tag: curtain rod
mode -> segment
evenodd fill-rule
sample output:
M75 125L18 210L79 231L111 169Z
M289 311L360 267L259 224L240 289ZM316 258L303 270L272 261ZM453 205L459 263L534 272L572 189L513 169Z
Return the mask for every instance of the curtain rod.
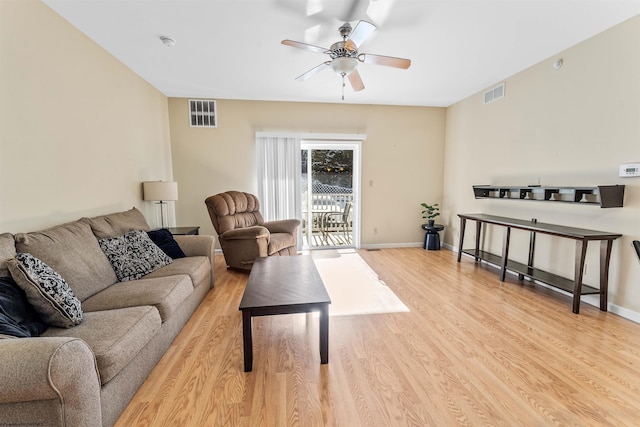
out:
M342 141L351 140L366 140L367 138L366 134L352 134L330 133L309 133L287 132L260 132L256 132L256 138L267 138L271 137L294 138L302 140L344 140Z

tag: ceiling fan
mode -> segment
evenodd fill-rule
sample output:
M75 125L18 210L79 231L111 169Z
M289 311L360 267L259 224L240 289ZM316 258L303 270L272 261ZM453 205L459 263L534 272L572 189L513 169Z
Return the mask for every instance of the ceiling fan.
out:
M282 44L298 48L326 54L331 58L297 77L296 80L303 81L315 75L326 68L330 68L343 79L343 91L342 98L344 101L344 80L346 76L355 92L364 90L364 85L357 68L359 62L381 65L404 69L408 69L412 61L408 59L364 53L359 53L358 49L361 45L376 29L375 25L367 21L360 20L353 29L348 21L338 28L343 40L332 44L329 49L309 44L286 39L281 42Z

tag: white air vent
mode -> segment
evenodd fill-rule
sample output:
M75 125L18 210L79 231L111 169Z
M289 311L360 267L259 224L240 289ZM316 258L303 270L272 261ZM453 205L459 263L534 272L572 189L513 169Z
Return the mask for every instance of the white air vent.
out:
M189 100L190 120L190 127L199 127L216 128L217 126L216 111L216 100Z
M484 104L487 104L497 100L504 97L505 95L505 83L500 84L500 85L486 91L485 90L484 97Z

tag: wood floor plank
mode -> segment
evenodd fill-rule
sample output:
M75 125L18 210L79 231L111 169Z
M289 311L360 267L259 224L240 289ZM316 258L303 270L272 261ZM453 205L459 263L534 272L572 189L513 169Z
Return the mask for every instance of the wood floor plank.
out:
M116 426L476 426L587 425L636 426L640 417L640 325L583 303L579 315L572 314L570 297L510 276L500 283L496 270L464 256L459 264L454 253L446 250L428 252L418 247L357 252L408 307L410 312L330 317L329 364L320 365L317 316L302 314L254 318L254 367L251 373L243 373L242 322L238 308L248 275L226 269L221 255L216 257L216 287L208 295L121 416Z

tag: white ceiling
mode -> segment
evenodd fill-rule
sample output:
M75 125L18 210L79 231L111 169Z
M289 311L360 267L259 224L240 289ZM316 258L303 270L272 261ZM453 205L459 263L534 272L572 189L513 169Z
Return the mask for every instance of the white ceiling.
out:
M43 0L46 4L167 96L211 98L424 106L448 106L543 60L553 60L561 51L640 13L640 0L288 0ZM348 85L345 91L345 101L340 101L342 80L329 69L301 83L294 78L330 58L326 55L281 45L281 39L291 39L326 47L341 39L337 30L349 6L358 5L352 24L363 18L378 24L378 30L361 45L360 52L409 58L413 62L408 71L366 63L357 66L366 88L354 93ZM367 15L368 6L391 7L386 19ZM158 39L162 34L174 38L177 44L169 49Z

